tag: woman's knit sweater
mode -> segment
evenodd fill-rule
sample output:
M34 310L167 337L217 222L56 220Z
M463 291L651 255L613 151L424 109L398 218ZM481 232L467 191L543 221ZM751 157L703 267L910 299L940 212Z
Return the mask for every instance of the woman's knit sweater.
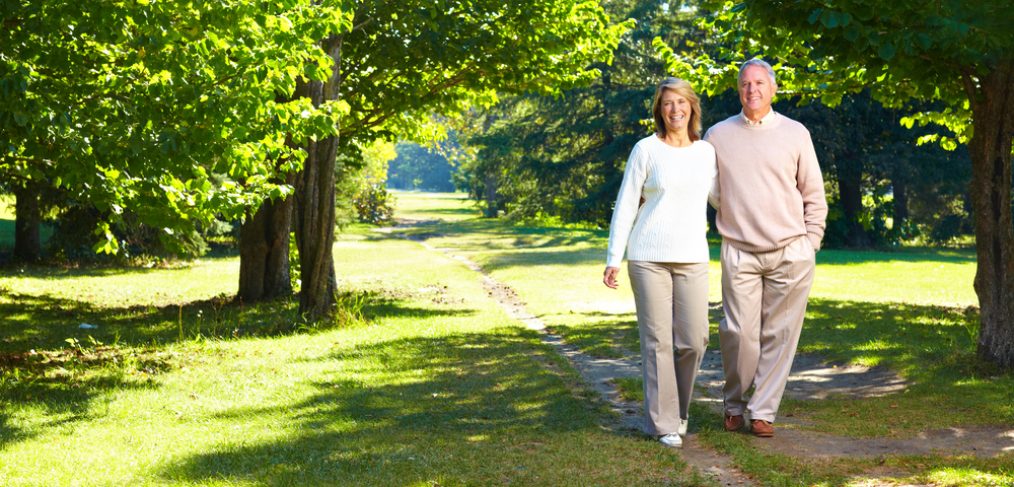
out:
M706 235L707 228L706 209L709 193L714 190L717 171L714 147L707 142L697 141L686 147L678 148L667 145L654 134L639 141L634 147L628 160L612 217L607 255L607 266L619 267L626 249L627 260L680 263L693 263L708 262L709 256ZM643 197L644 203L638 206Z

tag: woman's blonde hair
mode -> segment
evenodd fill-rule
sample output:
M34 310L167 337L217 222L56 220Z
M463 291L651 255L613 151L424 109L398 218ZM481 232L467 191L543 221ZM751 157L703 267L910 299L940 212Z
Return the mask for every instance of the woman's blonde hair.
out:
M665 90L671 90L687 99L691 105L691 112L690 119L688 123L688 134L691 141L696 141L701 139L702 124L702 111L700 103L700 99L688 82L682 79L672 77L668 77L661 82L657 88L654 96L652 112L654 120L656 133L662 135L666 134L666 126L662 111L661 100Z

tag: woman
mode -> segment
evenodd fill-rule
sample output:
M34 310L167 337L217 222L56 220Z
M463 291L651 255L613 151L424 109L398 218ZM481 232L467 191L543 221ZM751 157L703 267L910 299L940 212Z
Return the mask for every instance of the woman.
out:
M715 184L717 171L714 147L701 139L701 109L698 97L687 81L668 77L657 87L652 108L656 133L639 141L634 147L628 160L612 217L606 266L603 279L606 286L615 289L623 255L626 250L637 315L643 366L646 433L657 436L666 446L681 447L687 429L688 411L695 380L708 340L708 260L706 206L710 196L717 198Z

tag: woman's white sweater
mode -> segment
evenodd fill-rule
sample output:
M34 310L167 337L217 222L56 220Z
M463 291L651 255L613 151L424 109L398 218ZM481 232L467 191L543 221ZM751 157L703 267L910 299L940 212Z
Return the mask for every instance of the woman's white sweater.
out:
M626 249L627 260L680 263L694 263L707 262L709 257L706 235L707 227L706 210L709 194L717 198L715 181L717 173L715 150L708 142L699 140L686 147L679 148L668 145L654 134L639 141L635 146L628 160L612 217L607 255L607 266L619 267ZM645 203L639 206L642 197Z

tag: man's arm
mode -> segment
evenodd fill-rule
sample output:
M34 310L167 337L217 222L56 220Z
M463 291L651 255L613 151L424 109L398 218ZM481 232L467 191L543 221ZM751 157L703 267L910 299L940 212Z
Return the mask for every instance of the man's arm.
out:
M802 197L803 205L803 215L808 237L815 250L819 250L824 234L828 209L824 189L824 183L812 140L807 130L800 151L797 174L797 187Z

